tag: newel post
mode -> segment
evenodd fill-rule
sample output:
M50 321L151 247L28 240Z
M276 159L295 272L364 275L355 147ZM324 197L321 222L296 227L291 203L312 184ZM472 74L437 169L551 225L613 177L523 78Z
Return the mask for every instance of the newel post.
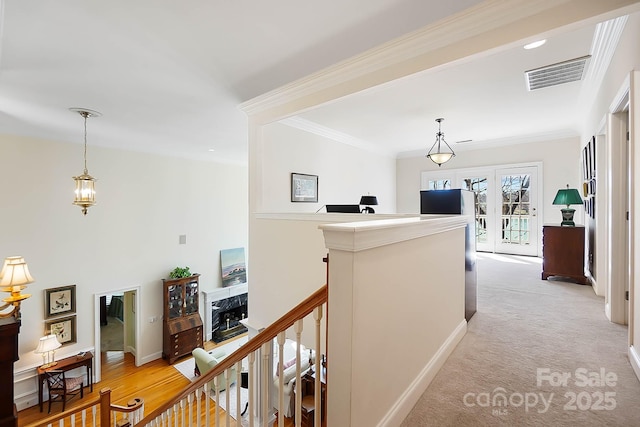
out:
M100 390L100 426L110 426L111 407L110 400L111 389L107 387Z

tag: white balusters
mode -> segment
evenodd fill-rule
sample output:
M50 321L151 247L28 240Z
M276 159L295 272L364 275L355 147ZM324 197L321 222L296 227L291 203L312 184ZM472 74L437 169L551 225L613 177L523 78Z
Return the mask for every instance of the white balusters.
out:
M277 368L279 385L278 388L278 408L281 408L278 412L278 426L284 425L284 413L283 409L284 405L284 362L283 358L284 352L284 346L286 339L286 334L284 330L277 335L278 351L278 364Z
M253 392L255 383L254 379L255 365L255 360L256 356L255 352L251 352L248 357L249 363L249 398L249 411L248 415L249 419L249 427L254 427L254 415L255 411L254 398L254 394Z
M262 398L261 407L262 411L261 418L263 421L268 420L271 404L270 394L272 382L273 381L272 377L270 378L272 370L270 366L272 360L271 355L271 350L272 344L270 341L262 344L262 366L261 370L262 376L260 379L262 386Z
M295 322L294 326L294 330L296 334L296 384L301 384L301 338L303 330L303 318ZM301 408L302 394L299 392L295 394L295 419L296 427L301 427Z
M219 406L217 402L220 402L219 378L220 377L215 377L213 381L214 381L215 397L216 404L215 417L215 422L214 426L218 427L220 424L220 410Z
M321 343L321 323L323 316L323 311L322 306L319 306L314 309L313 315L315 322L315 344L316 348L314 365L316 374L315 376L314 399L315 397L314 406L315 407L314 414L314 426L321 426L321 416L322 412L321 407L321 398L322 394L321 384L322 368L320 363Z

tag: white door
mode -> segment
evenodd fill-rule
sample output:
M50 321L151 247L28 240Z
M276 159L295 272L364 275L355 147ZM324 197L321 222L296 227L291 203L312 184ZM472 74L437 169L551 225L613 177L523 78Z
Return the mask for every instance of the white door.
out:
M539 252L537 210L538 186L538 166L528 165L508 167L491 167L443 172L439 171L423 172L421 179L422 189L429 190L459 188L471 190L476 193L476 247L478 251L538 256Z
M476 196L476 250L484 252L493 252L495 239L495 223L494 216L495 214L493 190L493 178L490 173L468 173L459 175L458 181L461 188L473 191Z
M496 227L496 237L495 252L537 256L538 252L537 181L537 167L518 167L507 169L496 169L496 197L497 206L495 223Z

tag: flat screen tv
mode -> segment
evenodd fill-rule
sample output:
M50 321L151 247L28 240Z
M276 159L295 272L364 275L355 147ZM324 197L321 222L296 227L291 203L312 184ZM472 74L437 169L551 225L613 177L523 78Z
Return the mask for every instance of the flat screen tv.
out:
M360 213L360 205L340 204L326 204L326 211L329 213Z

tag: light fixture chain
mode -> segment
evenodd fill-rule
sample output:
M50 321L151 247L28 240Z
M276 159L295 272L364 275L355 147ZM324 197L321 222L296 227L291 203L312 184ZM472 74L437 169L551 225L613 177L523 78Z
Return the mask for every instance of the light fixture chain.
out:
M85 112L82 114L84 118L84 174L88 176L87 161L87 119L88 113Z

